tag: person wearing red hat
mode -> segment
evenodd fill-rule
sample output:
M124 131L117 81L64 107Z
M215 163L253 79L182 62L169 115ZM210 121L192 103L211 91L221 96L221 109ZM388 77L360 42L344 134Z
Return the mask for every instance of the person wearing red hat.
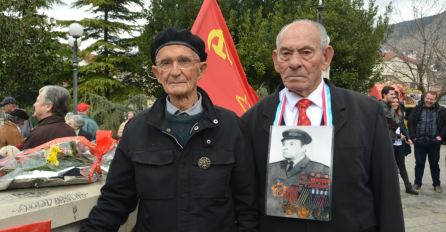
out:
M96 131L100 129L97 123L92 119L88 117L89 113L89 107L91 106L85 103L80 103L77 107L77 108L79 115L83 117L85 121L85 125L81 129L91 134L94 141L96 137Z

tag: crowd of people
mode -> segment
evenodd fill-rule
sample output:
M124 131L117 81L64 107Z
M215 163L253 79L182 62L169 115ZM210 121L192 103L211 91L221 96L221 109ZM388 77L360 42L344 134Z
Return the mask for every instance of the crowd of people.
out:
M152 107L135 115L131 111L119 131L121 138L97 203L93 208L81 231L117 231L139 204L135 231L261 231L265 232L286 231L405 231L397 169L397 165L409 194L419 194L415 190L420 189L426 156L429 157L434 190L441 193L438 163L439 147L446 134L446 111L436 103L436 94L429 91L423 104L416 107L409 118L407 132L404 122L404 115L392 89L383 89L383 100L379 102L359 93L336 87L327 79L322 78L321 72L329 67L335 52L322 25L311 20L297 20L282 28L277 37L277 48L272 53L274 67L283 82L273 94L262 99L240 117L228 110L213 104L206 91L197 86L198 80L202 79L208 67L205 42L188 30L167 29L157 34L151 42L149 50L153 65L152 71L164 90ZM321 221L272 216L266 209L266 200L272 190L267 181L269 146L271 126L333 126L332 166L323 165L309 159L302 149L314 139L301 129L284 130L282 140L284 149L297 149L299 155L284 155L285 159L273 167L284 183L290 183L289 189L294 189L296 194L301 194L293 180L305 180L306 176L330 175L330 210L289 201L306 212L290 210L303 218L310 212L320 212L312 218L330 214L330 220ZM79 135L93 138L98 126L88 117L88 104L79 104L79 115L68 116L68 125L64 120L70 101L68 90L57 86L45 86L41 90L34 106L39 123L24 140L22 149L31 148L54 138ZM410 184L405 167L403 143L415 146L416 174L414 185ZM18 127L27 119L26 113L11 111L12 117L8 129Z

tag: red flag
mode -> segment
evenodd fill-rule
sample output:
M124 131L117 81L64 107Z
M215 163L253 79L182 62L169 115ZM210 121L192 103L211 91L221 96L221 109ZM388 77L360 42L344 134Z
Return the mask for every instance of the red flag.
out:
M209 95L214 104L228 109L233 111L240 116L245 112L259 100L255 92L249 84L247 80L230 34L225 21L216 0L205 0L194 24L191 31L193 34L197 35L205 41L206 47L208 68L203 78L198 82L198 86L204 89Z
M0 230L0 232L50 232L51 230L51 220L46 220L48 221L43 221L41 222L24 225L11 228L2 230Z

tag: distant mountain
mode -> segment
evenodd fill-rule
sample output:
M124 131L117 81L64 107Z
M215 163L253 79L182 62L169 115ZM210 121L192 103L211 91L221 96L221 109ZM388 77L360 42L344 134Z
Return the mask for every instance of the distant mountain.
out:
M417 23L418 19L414 20L406 21L395 24L394 25L394 32L390 35L388 39L391 40L397 40L404 39L404 31L407 27L410 31L417 31ZM445 12L439 14L423 18L422 22L423 26L427 26L433 22L434 22L440 18L446 19L446 11L443 11Z

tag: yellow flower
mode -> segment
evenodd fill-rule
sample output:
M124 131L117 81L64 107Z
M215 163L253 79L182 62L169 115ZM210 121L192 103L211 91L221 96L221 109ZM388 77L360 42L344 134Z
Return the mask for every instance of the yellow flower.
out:
M60 152L62 152L62 150L60 150L58 145L54 146L51 146L51 150L47 158L47 162L45 163L50 163L50 165L54 165L58 166L59 164L59 162L57 158L57 154Z

